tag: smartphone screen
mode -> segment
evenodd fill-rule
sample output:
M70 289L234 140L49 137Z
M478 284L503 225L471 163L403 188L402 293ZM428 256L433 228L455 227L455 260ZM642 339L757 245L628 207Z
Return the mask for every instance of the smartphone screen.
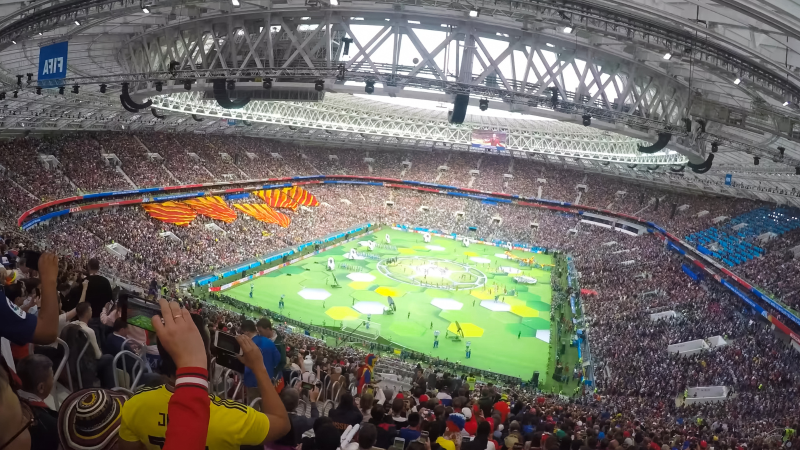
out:
M155 329L152 326L151 318L155 315L161 315L160 305L135 296L128 292L123 292L119 294L119 298L117 306L120 310L122 314L122 318L129 324L155 333Z
M239 344L234 336L220 331L216 331L214 342L214 346L219 349L227 353L237 355L241 355L241 349Z
M306 390L310 390L309 391L314 389L314 385L310 383L302 382L302 389Z

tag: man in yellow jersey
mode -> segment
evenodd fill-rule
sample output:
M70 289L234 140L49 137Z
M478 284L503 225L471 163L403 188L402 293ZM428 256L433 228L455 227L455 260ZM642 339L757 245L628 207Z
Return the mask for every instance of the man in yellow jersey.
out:
M241 347L245 356L239 358L255 375L262 400L262 409L267 413L262 413L235 401L223 400L211 394L210 415L206 446L210 450L237 450L244 445L258 445L279 439L290 431L290 424L288 415L279 396L272 385L259 350L247 336L238 336L237 341ZM167 384L153 388L145 388L132 397L123 407L118 446L119 450L160 450L164 446L168 420L167 412L170 398L174 390L176 371L175 362L159 342L158 349L162 359L162 373L170 378ZM203 325L199 316L191 315L200 332L207 349L210 340L208 328Z

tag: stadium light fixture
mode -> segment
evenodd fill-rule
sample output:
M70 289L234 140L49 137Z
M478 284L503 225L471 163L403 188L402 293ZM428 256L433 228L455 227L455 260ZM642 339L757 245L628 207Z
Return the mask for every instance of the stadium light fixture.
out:
M16 45L17 42L15 40L11 40L12 44Z
M76 26L80 26L81 24L79 20L75 20L74 22Z
M235 7L239 7L240 5L240 0L231 0L231 4Z
M672 54L669 52L668 52L664 54L663 59L666 60L670 60L672 58Z
M571 25L567 25L569 26L564 27L563 32L568 34L572 33L573 29L573 26Z
M330 5L333 6L338 6L339 4L338 0L330 0Z
M142 6L142 12L145 14L150 14L151 11L150 10L148 6Z
M43 32L40 31L36 34L38 34L38 36L43 36Z
M554 44L550 43L546 43L545 45L550 48L554 48L555 46Z
M791 104L790 103L788 100L784 102L783 105L783 106L787 107Z
M479 16L479 10L477 9L471 9L469 12L469 17L475 18Z
M734 81L733 83L736 85L739 85L741 83L741 79L737 77Z

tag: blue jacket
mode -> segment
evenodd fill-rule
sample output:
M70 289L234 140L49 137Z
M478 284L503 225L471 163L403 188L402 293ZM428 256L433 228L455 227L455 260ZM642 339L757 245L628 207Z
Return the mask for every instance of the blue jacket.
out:
M276 367L281 363L281 356L279 351L273 342L269 339L259 335L253 336L253 341L261 352L265 367L271 379L274 379L276 372ZM249 368L245 368L244 379L244 383L246 387L254 388L257 387L257 382L255 376Z

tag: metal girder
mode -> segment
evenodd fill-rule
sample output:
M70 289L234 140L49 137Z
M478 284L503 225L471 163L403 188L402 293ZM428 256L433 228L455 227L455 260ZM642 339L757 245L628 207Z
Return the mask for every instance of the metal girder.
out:
M531 0L524 2L512 0L499 0L490 5L480 4L481 12L483 16L502 17L525 23L541 23L551 25L572 25L597 35L652 48L667 49L677 53L687 52L699 64L710 65L724 70L734 76L740 76L752 83L783 98L800 99L800 88L797 84L797 76L772 62L760 59L757 53L697 24L686 21L677 24L670 20L653 20L652 15L659 11L632 4L625 9L587 0L566 0L554 4L546 0ZM17 14L7 17L0 33L0 43L7 43L13 38L22 39L34 33L56 28L76 18L88 19L94 16L125 8L134 11L142 5L134 0L82 0L65 3L54 0L47 2L37 2L35 9L24 8ZM474 7L473 3L462 0L421 0L415 6L465 12ZM168 8L184 2L166 0L152 4L152 8ZM375 5L374 1L358 1L362 5Z
M458 126L450 125L444 120L435 121L418 119L394 114L377 113L364 108L360 109L340 108L334 103L252 102L242 109L230 110L221 107L214 101L204 100L202 93L192 92L153 97L154 105L163 110L253 122L360 135L373 135L406 139L424 140L470 146L474 124ZM643 154L636 151L640 141L602 133L590 134L578 132L574 126L564 124L559 132L550 127L546 130L508 128L507 149L577 158L657 165L678 165L687 162L683 156L673 152L662 154Z

